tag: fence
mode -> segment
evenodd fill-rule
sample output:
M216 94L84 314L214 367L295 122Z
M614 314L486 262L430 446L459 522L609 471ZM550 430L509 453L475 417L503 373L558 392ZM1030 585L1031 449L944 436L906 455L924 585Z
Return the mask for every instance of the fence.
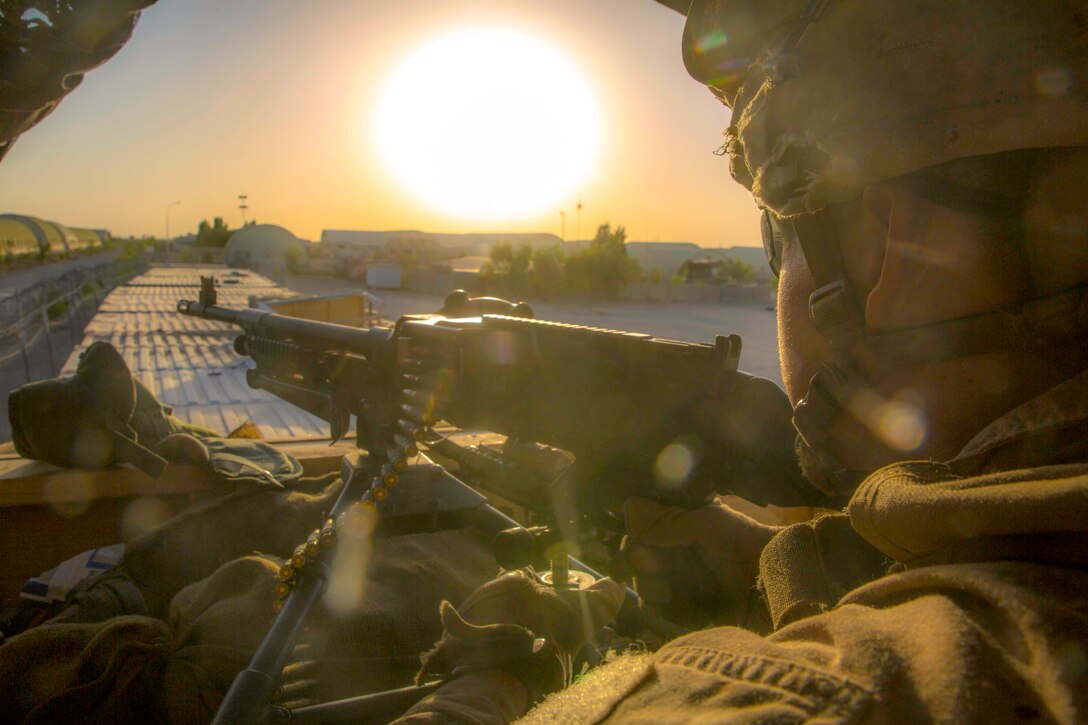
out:
M104 297L114 288L144 270L147 263L138 259L111 262L92 267L71 271L0 298L0 442L10 440L11 432L7 411L7 399L10 392L24 383L54 377L59 373L71 351L79 345L85 328Z

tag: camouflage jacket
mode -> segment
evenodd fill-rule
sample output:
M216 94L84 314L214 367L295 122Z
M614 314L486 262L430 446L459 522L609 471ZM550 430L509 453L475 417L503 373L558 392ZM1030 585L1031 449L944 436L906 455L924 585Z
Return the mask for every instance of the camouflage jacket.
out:
M596 671L531 712L529 721L600 722L791 722L817 719L821 722L1084 722L1088 717L1088 377L1085 373L1007 414L979 433L956 459L946 463L912 462L891 465L871 475L857 490L844 513L789 527L776 536L761 557L761 579L776 631L765 637L733 626L705 630L677 639L652 655L626 657Z

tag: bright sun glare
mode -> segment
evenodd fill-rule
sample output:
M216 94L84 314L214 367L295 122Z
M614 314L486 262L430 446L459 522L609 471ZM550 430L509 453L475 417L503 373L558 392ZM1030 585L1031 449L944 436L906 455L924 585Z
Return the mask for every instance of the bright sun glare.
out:
M428 205L454 215L475 219L515 219L555 208L589 178L596 160L600 137L600 120L593 94L583 76L562 54L539 40L519 32L495 27L458 31L420 47L393 73L376 108L375 139L380 155L395 178L409 192Z

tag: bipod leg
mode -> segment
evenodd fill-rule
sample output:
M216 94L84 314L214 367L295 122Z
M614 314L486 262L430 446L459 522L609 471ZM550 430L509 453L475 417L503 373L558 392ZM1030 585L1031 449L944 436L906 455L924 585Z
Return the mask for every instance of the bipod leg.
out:
M284 604L247 667L235 677L214 719L213 724L255 723L272 720L280 710L272 706L272 697L288 657L293 648L295 637L313 605L323 594L328 580L328 567L324 562L314 561L299 572L298 582L285 599ZM367 490L378 467L356 451L343 457L342 472L345 484L330 514L333 519L360 499Z

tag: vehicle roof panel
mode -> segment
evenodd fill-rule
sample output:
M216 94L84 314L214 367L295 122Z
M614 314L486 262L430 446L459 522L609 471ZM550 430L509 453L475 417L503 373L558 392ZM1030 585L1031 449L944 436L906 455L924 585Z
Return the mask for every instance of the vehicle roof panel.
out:
M277 441L328 438L328 424L264 391L252 389L246 384L246 372L254 363L234 352L233 341L239 330L227 324L181 315L175 311L178 299L197 299L200 277L215 274L218 279L235 281L218 287L218 304L241 309L248 306L250 296L287 298L295 294L254 272L212 267L154 267L109 293L84 331L84 339L67 360L61 375L74 374L79 354L96 340L108 341L117 348L135 375L182 421L205 426L226 434L248 419L256 422L266 439Z

